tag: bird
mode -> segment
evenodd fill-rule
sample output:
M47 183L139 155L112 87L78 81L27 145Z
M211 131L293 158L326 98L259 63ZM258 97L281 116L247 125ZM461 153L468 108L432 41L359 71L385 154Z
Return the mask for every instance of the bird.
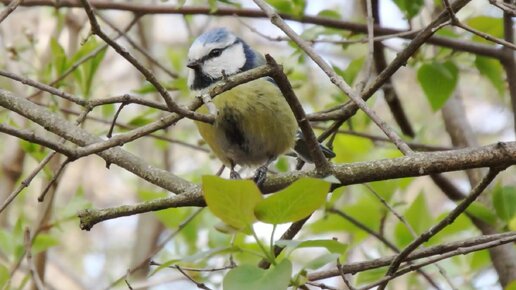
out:
M247 167L258 167L253 180L259 185L265 180L268 166L279 156L296 148L306 148L303 135L300 131L295 117L277 85L271 77L263 77L237 86L220 94L212 100L217 110L214 123L210 124L194 120L200 134L218 159L230 169L230 178L239 180L240 176L235 170L236 165ZM188 85L191 91L197 95L207 91L211 86L229 76L258 67L266 63L265 58L248 45L245 41L224 27L212 29L198 36L192 43L188 51L188 60L186 66L190 69L188 75ZM321 145L326 156L331 157L335 156L332 151ZM209 113L206 103L196 111L202 113ZM300 157L305 161L311 162L311 158L306 153L306 149L304 154Z

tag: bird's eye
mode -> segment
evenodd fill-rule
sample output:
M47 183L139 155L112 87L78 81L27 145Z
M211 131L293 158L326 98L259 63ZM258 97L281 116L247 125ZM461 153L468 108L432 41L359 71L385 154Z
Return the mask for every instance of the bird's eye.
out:
M213 49L209 52L209 56L212 57L217 57L221 55L222 51L222 49Z

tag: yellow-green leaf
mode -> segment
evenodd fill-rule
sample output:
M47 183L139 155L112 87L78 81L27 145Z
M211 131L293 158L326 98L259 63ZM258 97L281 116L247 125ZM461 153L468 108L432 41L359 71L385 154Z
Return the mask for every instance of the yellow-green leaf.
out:
M218 217L223 221L234 228L241 230L248 228L256 219L254 212L254 208L263 198L261 193L254 182L250 180L228 180L214 176L203 176L202 181L202 186L205 199L208 206L212 213Z
M458 81L458 69L454 63L450 61L444 63L434 62L422 65L417 72L417 78L426 96L430 103L433 110L436 111L442 107L454 91Z
M495 59L481 56L476 56L475 65L479 72L488 79L495 88L499 95L503 95L505 90L504 71L499 61Z
M256 217L263 222L273 224L278 224L292 222L305 218L322 205L325 201L326 196L330 188L330 183L320 179L310 178L303 178L298 180L285 189L276 193L262 201L256 206L255 211Z
M466 20L466 24L473 28L477 30L498 38L503 38L503 21L501 17L477 16ZM491 42L477 35L474 35L473 38L474 41L491 43Z
M265 289L272 290L286 290L289 284L292 272L292 265L290 261L285 258L283 261L267 270L262 269L254 265L242 265L229 271L224 278L223 283L223 290L240 290L244 289L249 290L261 290Z
M507 222L509 222L512 218L516 217L516 188L509 186L502 187L497 187L493 194L493 204L497 214L500 218Z

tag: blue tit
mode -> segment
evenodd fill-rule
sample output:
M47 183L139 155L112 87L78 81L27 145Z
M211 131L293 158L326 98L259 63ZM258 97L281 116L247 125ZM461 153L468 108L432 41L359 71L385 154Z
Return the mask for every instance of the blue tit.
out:
M257 172L255 179L257 183L264 180L267 166L280 155L292 150L300 137L297 122L288 104L275 83L271 78L265 77L240 85L217 96L212 100L218 111L214 124L199 122L195 123L202 137L220 160L231 169L231 178L239 178L238 174L234 169L236 165L251 167L261 166ZM221 79L265 64L265 60L263 56L252 49L247 43L224 28L216 28L202 34L193 42L189 50L187 67L191 69L188 78L188 85L194 93L199 94ZM208 108L204 104L197 112L208 113ZM309 159L306 155L305 160Z

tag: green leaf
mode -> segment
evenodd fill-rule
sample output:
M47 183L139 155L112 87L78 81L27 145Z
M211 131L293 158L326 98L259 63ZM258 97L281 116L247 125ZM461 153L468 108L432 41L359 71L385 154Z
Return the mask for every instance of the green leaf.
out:
M192 212L187 208L170 208L165 210L155 211L154 213L158 220L164 224L168 228L175 228L179 226L188 216ZM167 197L167 193L161 192L158 193L156 192L144 190L140 190L138 193L139 198L143 201L149 201Z
M466 256L469 261L470 269L469 269L471 273L474 273L475 271L479 271L488 267L491 263L490 255L488 250L481 250L469 254Z
M170 266L175 264L180 260L176 259L173 259L160 264L160 266L154 269L153 270L148 276L151 277L162 270L169 267Z
M307 263L304 266L305 269L314 270L318 269L330 263L337 261L337 260L340 256L339 254L331 253L327 254L325 254L311 260Z
M249 290L261 290L265 289L264 287L269 290L286 290L289 284L292 272L292 265L289 260L285 259L275 266L274 266L267 270L265 270L253 265L242 265L229 271L224 278L223 283L223 290L240 290L244 289Z
M317 15L321 17L336 19L342 19L342 18L341 14L337 11L335 10L328 9L320 11Z
M455 90L458 80L458 69L453 62L449 61L444 63L434 62L422 65L417 72L417 77L427 98L429 101L433 110L436 111L442 107Z
M0 265L0 289L4 289L5 284L6 284L10 277L9 269L5 266L4 265Z
M268 0L265 2L267 2L277 10L280 12L294 15L299 16L303 15L304 11L306 7L306 1L304 0Z
M78 83L82 93L85 97L89 97L91 93L91 87L95 74L107 51L107 47L98 51L94 54L91 54L100 47L100 44L96 41L94 37L90 37L72 57L70 60L70 65L78 61L84 57L92 55L88 60L82 63L73 73L75 78Z
M101 112L103 117L106 118L112 117L115 112L115 104L106 104L101 106Z
M471 27L475 29L495 37L499 38L503 38L503 21L501 17L477 16L466 20L466 24ZM475 34L472 39L478 42L482 42L491 43L491 42Z
M306 248L321 247L327 249L331 253L343 254L347 249L347 245L340 242L332 239L326 240L308 240L304 241L292 240L277 240L276 245L280 246L293 248L295 249Z
M56 237L49 234L38 234L34 240L32 246L32 250L33 254L36 254L44 251L51 247L53 247L59 245L59 241Z
M228 0L218 0L219 2L227 4L231 6L234 6L238 8L241 8L241 4L240 3Z
M142 94L156 93L157 91L157 89L151 84L147 82L146 82L140 87L132 90L133 93Z
M495 190L493 194L493 204L497 215L504 221L508 222L516 216L516 188L511 186L506 186L502 187L498 186Z
M279 157L275 165L275 168L280 172L287 172L289 168L288 161L286 157L280 156L282 157Z
M475 61L475 65L479 72L488 79L495 88L500 96L504 95L505 88L504 75L504 71L499 61L492 58L484 57L480 56L476 56Z
M206 251L198 252L193 255L188 256L181 259L181 261L186 262L192 262L207 259L214 256L219 255L226 255L230 253L232 253L241 252L242 250L240 247L236 246L226 246L224 247L219 247L211 249Z
M516 290L516 281L513 281L507 285L504 289L505 290Z
M382 268L378 268L370 270L360 272L357 276L356 284L361 285L371 283L376 281L382 278L385 274L387 270L387 267L380 267Z
M356 203L346 204L341 210L374 231L378 231L380 226L380 222L386 211L386 209L377 198L371 194L363 192L359 192L355 190L354 194L355 196L350 199L356 199ZM315 233L321 233L338 231L339 232L345 232L353 237L352 242L355 245L370 235L364 231L345 219L337 215L332 214L320 219L319 219L309 225L311 231Z
M278 224L292 222L302 219L308 216L325 202L327 194L330 188L330 183L320 179L310 178L301 178L293 183L285 189L276 193L262 201L256 206L255 211L256 217L263 222L273 224Z
M5 254L9 255L13 254L15 247L16 242L14 236L12 232L5 229L0 229L0 251Z
M469 217L465 214L461 214L455 219L453 223L447 226L431 238L428 242L429 245L437 245L446 242L448 242L454 239L459 235L463 233L466 233L475 229ZM434 219L433 224L436 224L444 218L450 213L448 212L444 212Z
M514 231L516 231L516 215L515 217L511 219L508 223L508 226L509 230Z
M141 115L138 116L136 116L129 121L128 124L128 125L136 127L140 127L148 124L156 120L154 118Z
M405 15L409 20L419 13L424 4L424 0L392 0Z
M212 213L229 225L237 229L242 230L249 227L256 219L254 212L254 208L263 198L261 192L253 181L249 180L228 180L213 176L202 176L202 186L205 199L208 206Z
M368 139L356 136L340 134L334 139L334 147L333 149L336 155L336 157L332 160L337 163L347 163L357 161L362 161L369 156L374 149L374 144Z
M424 194L421 192L407 209L404 214L405 219L408 223L414 230L416 234L420 234L428 229L432 224L433 218L430 213ZM407 228L400 220L395 227L395 236L397 244L401 246L404 246L411 242L414 238L410 232Z
M51 61L55 70L55 72L57 76L61 76L66 69L67 68L66 61L67 58L65 52L63 48L58 42L55 38L51 38L50 43L50 48L52 53L51 55L52 61Z
M495 224L497 220L495 213L484 205L479 202L475 201L466 209L466 212L477 218L482 220L487 223L491 225Z
M360 57L353 60L352 60L344 70L341 69L336 66L333 66L334 69L336 73L340 76L350 85L352 85L357 76L361 70L363 66L365 61L365 57Z

